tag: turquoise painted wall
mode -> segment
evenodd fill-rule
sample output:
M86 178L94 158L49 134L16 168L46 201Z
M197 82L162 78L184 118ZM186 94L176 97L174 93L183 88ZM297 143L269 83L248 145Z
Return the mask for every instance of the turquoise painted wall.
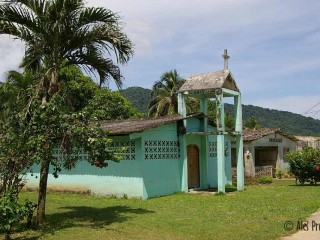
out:
M60 190L91 191L92 194L101 195L115 195L120 197L125 194L131 197L140 197L144 198L144 189L143 178L141 168L141 141L137 140L132 140L135 145L136 155L136 160L121 160L120 163L109 161L109 167L101 169L97 167L90 165L87 161L83 160L78 162L75 168L70 171L64 170L61 171L58 178L54 178L52 174L50 174L48 180L48 187L53 189ZM39 176L39 167L34 165L33 170L36 174L32 177L31 174L27 174L28 185L33 187L38 185L38 178L34 178ZM127 135L126 137L115 137L114 140L117 141L126 142L131 141ZM52 166L50 172L52 173Z
M176 192L179 192L181 188L180 156L180 150L178 145L177 128L176 123L172 123L170 124L164 125L154 129L150 129L144 132L141 138L143 148L142 155L143 153L142 159L143 163L141 166L142 175L144 180L144 187L146 191L146 197L150 197L166 195Z
M217 136L215 135L210 135L208 136L209 146L209 150L208 167L209 185L211 188L215 188L218 186L217 177ZM225 152L227 156L225 156L225 171L226 173L225 180L227 184L232 184L232 177L231 156L231 141L229 136L225 134Z
M186 127L188 135L187 136L187 145L192 144L197 145L200 150L200 170L201 184L201 188L215 188L218 186L217 179L217 159L216 154L217 152L216 147L217 139L216 135L208 135L210 136L202 135L196 135L191 133L201 131L202 127L201 128L202 121L196 118L187 119L187 127ZM225 179L227 184L232 184L232 179L231 156L231 143L229 135L225 135L225 147L227 155L225 158L225 167L226 175ZM208 126L208 131L212 132L216 131L216 127Z
M50 173L48 181L48 187L54 189L62 190L89 191L94 194L101 195L115 195L121 197L125 194L129 197L140 197L144 199L157 196L162 196L181 191L182 177L182 164L180 144L178 140L176 122L147 130L141 134L141 136L135 139L130 139L129 136L119 137L112 137L116 144L120 142L127 145L133 144L128 149L127 158L132 160L123 160L118 163L109 161L109 167L102 169L92 166L85 160L79 161L75 168L70 171L63 170L56 180ZM187 144L195 144L199 147L200 153L200 166L201 188L213 187L217 187L217 166L215 157L207 157L210 153L210 145L207 150L207 142L216 142L216 136L196 135L187 134L186 139ZM187 132L197 132L202 129L200 128L201 120L191 118L187 120ZM27 174L28 186L37 186L39 174L39 166L33 168L35 175ZM226 159L226 178L231 182L231 147L229 147ZM230 145L230 140L226 136L226 142ZM211 126L209 132L214 130Z
M198 147L199 151L200 174L200 187L201 189L205 189L208 188L209 184L208 178L207 175L207 160L206 141L206 136L196 135L187 135L186 138L187 146L190 145L195 145Z
M201 120L194 118L190 118L186 120L186 129L187 133L198 132L200 132L202 129L200 125L201 121Z
M75 168L69 171L63 169L56 180L50 173L48 181L48 187L55 189L82 190L90 190L93 194L102 195L115 195L120 197L125 194L131 197L139 197L146 198L165 195L180 191L181 188L180 157L176 127L176 123L171 123L154 129L150 129L144 132L141 137L130 141L129 136L123 137L112 137L115 142L119 141L124 142L134 141L135 149L135 160L123 160L118 163L109 161L109 167L101 169L91 165L86 161L79 161ZM36 173L32 177L30 173L26 176L29 186L37 186L39 174L39 167L35 166L32 170ZM145 147L152 152L145 153L144 149ZM152 146L147 146L150 141Z

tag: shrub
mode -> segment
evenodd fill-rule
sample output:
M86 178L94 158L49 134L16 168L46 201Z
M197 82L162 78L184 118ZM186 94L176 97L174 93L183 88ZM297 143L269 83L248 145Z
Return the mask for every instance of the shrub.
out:
M286 154L286 156L289 162L290 166L290 171L301 184L305 184L303 183L308 182L311 184L315 184L320 181L320 150L309 147L306 147L302 149L302 150L294 152L290 152Z
M262 177L258 178L258 182L262 184L269 184L273 182L273 180L271 176L260 176Z
M0 231L2 231L6 233L6 239L10 239L10 234L13 226L20 223L23 219L27 218L27 226L30 227L33 214L34 211L36 207L36 205L28 200L26 200L24 204L19 203L17 198L16 195L9 192L10 193L4 193L0 198Z
M282 170L278 170L278 172L277 170L275 174L278 179L282 179L283 175L284 177L284 172Z

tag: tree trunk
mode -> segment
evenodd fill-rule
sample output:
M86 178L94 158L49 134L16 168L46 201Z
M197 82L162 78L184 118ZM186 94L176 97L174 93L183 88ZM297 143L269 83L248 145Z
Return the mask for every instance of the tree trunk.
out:
M42 160L41 164L40 177L39 185L38 200L37 212L36 227L39 227L45 223L45 209L46 203L47 183L50 163L50 159L51 158ZM54 63L52 68L51 71L51 77L49 85L47 90L46 93L42 99L42 106L45 106L46 104L50 99L52 95L58 91L57 85L58 81L58 76L57 67L55 63Z
M6 231L5 240L11 240L10 233L11 232L7 232Z
M40 178L39 187L38 204L37 211L37 215L36 226L39 227L44 224L45 220L45 209L46 201L47 183L49 171L50 161L49 159L46 159L41 162Z

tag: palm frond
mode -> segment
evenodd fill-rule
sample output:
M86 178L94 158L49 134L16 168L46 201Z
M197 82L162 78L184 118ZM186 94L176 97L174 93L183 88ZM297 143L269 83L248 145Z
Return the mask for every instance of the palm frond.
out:
M119 17L116 14L109 10L101 7L96 8L92 7L87 7L80 12L78 22L78 26L79 28L83 27L87 25L91 25L97 23L104 23L115 24L119 21Z
M153 108L152 109L153 116L162 116L170 114L176 114L178 110L177 91L182 85L186 81L181 78L176 70L171 70L173 71L166 72L161 75L160 79L153 84L151 96L154 98L151 103L155 100L157 107L152 107L155 105L149 105L149 109Z
M18 2L22 4L26 7L30 9L35 15L39 17L40 16L44 16L47 8L47 2L49 1L43 0L18 0L15 2Z
M20 67L25 69L27 70L34 71L38 70L43 62L43 50L44 50L42 46L39 46L35 44L27 47L26 46L25 54L20 65Z
M133 54L133 44L122 30L119 16L111 11L104 8L84 7L84 0L16 0L11 5L0 6L0 34L8 34L25 42L26 46L25 55L21 64L25 69L35 70L43 64L49 70L54 64L59 69L64 66L62 63L66 60L70 64L74 63L81 66L88 71L98 73L100 78L100 85L112 78L120 89L123 80L118 63L122 64L127 63ZM115 58L115 62L111 61Z
M107 59L103 57L102 53L95 48L91 47L85 50L77 51L67 58L69 59L68 65L77 65L81 67L86 69L91 72L97 71L100 77L100 86L108 81L110 76L113 78L118 88L121 89L123 83L122 79L123 79L122 75L121 75L119 67L113 63L111 59Z
M40 33L40 32L44 33L45 30L40 28L38 24L37 23L36 17L32 9L30 9L21 4L12 4L8 5L5 5L1 6L1 11L2 15L1 20L1 24L4 23L9 23L14 26L18 29L29 29L30 31ZM13 36L14 34L9 33ZM18 36L16 36L20 38L22 37Z

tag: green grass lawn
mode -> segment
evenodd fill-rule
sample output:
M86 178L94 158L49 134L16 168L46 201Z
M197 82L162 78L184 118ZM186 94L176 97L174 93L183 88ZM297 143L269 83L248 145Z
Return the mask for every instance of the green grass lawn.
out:
M269 185L263 185L247 186L245 191L216 196L212 195L186 194L182 193L164 197L146 200L126 199L116 199L74 194L49 193L47 197L47 224L43 230L39 231L19 229L12 235L14 239L71 239L175 239L275 239L293 232L287 232L284 228L284 222L289 221L296 222L305 218L320 207L320 186L294 186L294 182L282 180ZM21 199L28 198L36 202L36 193L25 192L21 194Z

